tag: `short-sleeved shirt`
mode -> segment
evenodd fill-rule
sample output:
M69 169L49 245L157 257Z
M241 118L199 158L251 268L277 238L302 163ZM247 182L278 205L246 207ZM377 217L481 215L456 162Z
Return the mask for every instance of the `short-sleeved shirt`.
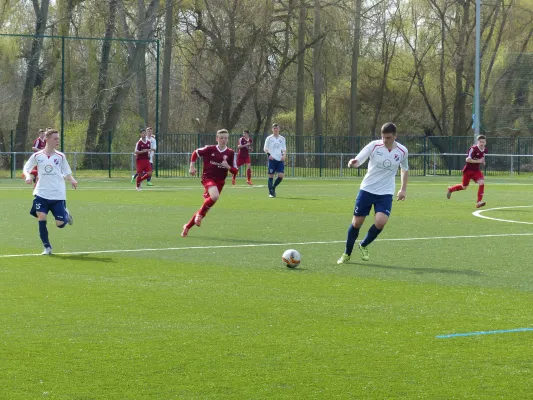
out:
M39 178L33 192L34 195L49 200L66 200L66 189L64 177L73 173L64 154L56 150L52 156L46 155L43 150L33 154L25 164L24 169L25 173L30 173L33 167L37 166Z
M408 152L406 147L395 141L395 147L389 150L385 147L382 140L374 140L364 147L356 157L360 166L369 158L368 170L361 184L360 189L376 195L394 194L395 188L395 177L399 167L406 172L409 168L408 163Z
M473 145L475 146L470 147L467 157L472 159L475 160L479 160L483 158L487 153L487 149L485 148L482 152L477 145ZM467 162L463 169L463 173L465 171L480 171L480 165L482 164L474 163L469 163Z
M45 139L43 139L40 137L38 137L33 143L33 147L38 149L41 150L45 148L46 143Z
M243 159L247 159L249 156L249 150L248 146L251 146L252 142L251 138L246 139L243 135L239 140L239 145L244 147L239 148L238 153L238 158Z
M151 149L151 145L150 141L143 141L141 138L137 143L135 149L135 151L139 151L149 149ZM149 153L141 153L136 155L136 159L139 160L145 159L149 161L150 157Z
M280 161L283 153L286 151L286 142L284 136L278 135L277 137L272 134L267 137L265 141L264 150L269 153L275 160Z
M207 179L218 181L224 181L228 173L228 169L220 165L225 159L228 164L237 169L236 159L234 150L227 147L223 150L219 149L218 145L210 145L196 150L197 155L203 158L203 169L202 180Z

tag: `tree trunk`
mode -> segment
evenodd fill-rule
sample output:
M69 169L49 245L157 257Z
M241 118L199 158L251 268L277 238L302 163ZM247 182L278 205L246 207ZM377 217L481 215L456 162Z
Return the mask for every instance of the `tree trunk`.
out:
M358 72L358 63L360 52L360 40L361 20L362 0L355 0L355 9L354 32L352 52L351 73L350 103L350 129L349 136L357 136L359 133L357 127L357 116L358 98L357 94Z
M85 152L107 151L107 149L97 147L98 130L104 111L105 99L105 95L107 88L107 80L108 76L110 52L112 41L110 40L113 36L113 32L115 28L115 21L117 6L117 0L109 0L109 14L104 39L102 43L101 61L100 63L98 85L95 99L92 105L87 131L85 146ZM85 167L89 168L91 162L91 158L85 158Z
M165 31L164 54L162 74L161 99L160 124L159 130L155 127L157 133L159 133L159 137L168 134L170 102L170 79L172 55L173 29L173 1L166 3L165 18Z
M466 0L462 0L458 2L458 13L456 17L456 25L458 28L457 60L455 71L456 83L454 105L453 128L453 136L460 136L465 133L463 132L466 122L465 108L466 104L466 96L464 92L464 87L463 83L465 67L465 61L467 50L467 40L469 20L470 3Z
M304 131L304 118L305 96L305 45L306 23L306 18L307 10L305 0L300 0L299 10L298 33L298 51L297 74L296 107L296 122L295 126L296 142L296 152L301 154L305 152L303 139ZM297 161L298 165L303 165L304 160L303 156L299 156Z
M16 127L15 140L14 148L16 152L25 152L28 136L28 128L33 97L33 92L39 68L39 64L43 41L43 37L46 27L49 5L49 0L42 0L40 8L37 0L33 0L34 11L36 15L35 36L32 41L32 45L28 61L26 74ZM17 157L17 168L21 168L23 160L22 157Z
M317 40L313 47L313 88L314 122L315 144L315 153L320 153L324 151L321 147L321 138L323 134L322 117L322 79L320 67L321 58L320 56L322 44L322 40ZM321 7L320 0L315 0L314 7L314 30L313 35L315 39L321 36ZM315 166L319 168L322 156L315 157Z

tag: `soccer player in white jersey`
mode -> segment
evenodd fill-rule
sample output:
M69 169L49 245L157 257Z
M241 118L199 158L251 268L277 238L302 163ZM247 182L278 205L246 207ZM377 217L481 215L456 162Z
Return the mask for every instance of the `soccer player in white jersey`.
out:
M279 134L280 129L278 124L274 123L272 126L272 135L270 135L266 138L264 146L264 151L267 155L268 159L268 181L269 197L272 198L276 197L275 189L280 184L284 177L284 163L286 156L286 142L284 137ZM275 173L279 175L274 183L273 178Z
M33 154L26 163L23 170L27 184L32 184L32 178L31 172L33 167L37 166L39 179L33 191L34 199L30 214L38 219L40 237L44 247L43 255L52 255L52 247L48 237L47 222L47 215L50 210L55 218L57 228L63 228L68 224L72 225L73 221L72 215L68 211L66 207L66 192L65 179L69 181L75 190L78 184L72 175L72 171L64 154L56 150L59 144L59 133L55 130L50 130L46 132L46 145L44 149Z
M375 140L366 145L355 158L349 161L348 166L356 168L360 166L369 158L368 170L363 180L356 200L353 218L348 230L345 251L337 263L341 264L349 261L361 227L374 205L375 216L374 223L370 228L365 238L358 244L363 260L368 261L369 257L367 246L374 241L384 228L390 216L392 205L392 200L395 190L395 176L400 166L401 170L401 187L397 194L397 200L404 200L406 196L406 190L408 178L408 153L407 148L396 141L396 126L390 122L383 125L381 129L381 140Z

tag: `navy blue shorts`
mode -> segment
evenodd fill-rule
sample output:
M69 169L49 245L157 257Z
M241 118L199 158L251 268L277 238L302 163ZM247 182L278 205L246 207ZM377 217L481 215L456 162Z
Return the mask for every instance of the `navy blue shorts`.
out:
M30 213L32 216L37 217L37 212L41 212L47 214L51 211L56 220L67 222L66 201L64 200L50 200L35 196L32 207Z
M284 161L279 161L274 159L272 160L268 159L268 174L280 173L284 173Z
M373 206L375 213L380 212L390 216L392 208L393 195L388 194L386 195L379 195L373 194L363 190L360 190L357 197L354 210L354 216L368 216Z

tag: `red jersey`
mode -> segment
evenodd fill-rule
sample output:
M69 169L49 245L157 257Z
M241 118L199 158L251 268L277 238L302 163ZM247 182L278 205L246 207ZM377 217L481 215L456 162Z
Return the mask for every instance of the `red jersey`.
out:
M245 147L239 148L238 153L238 158L245 159L249 158L249 148L252 144L252 139L250 138L246 139L243 135L239 140L238 144L242 146L245 145L249 146L249 147Z
M38 149L41 150L45 148L46 143L45 139L41 139L39 136L33 143L33 147Z
M227 175L229 170L221 166L221 164L225 159L229 165L237 169L235 151L227 147L222 152L217 145L210 145L196 150L197 155L203 158L203 169L202 180L207 179L211 179L217 181L224 181Z
M135 151L139 151L147 149L151 149L151 142L149 141L144 142L141 138L137 143L136 146ZM150 152L138 154L136 156L136 160L140 160L144 159L149 160L150 156Z
M473 145L469 150L467 157L470 158L474 160L479 160L483 158L487 153L487 149L485 148L482 152L477 145ZM463 169L463 172L468 171L480 171L480 165L482 164L468 163L468 161Z

